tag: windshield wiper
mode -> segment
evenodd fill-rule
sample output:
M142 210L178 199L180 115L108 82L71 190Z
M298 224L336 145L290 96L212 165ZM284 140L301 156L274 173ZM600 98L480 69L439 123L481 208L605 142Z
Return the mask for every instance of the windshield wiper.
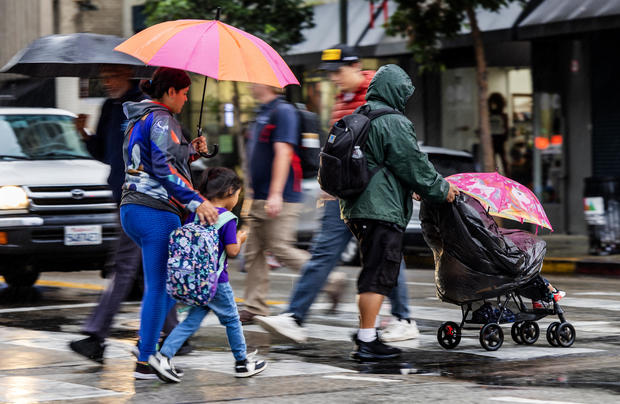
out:
M82 155L78 154L74 154L66 152L60 152L53 151L42 154L38 154L33 156L33 157L38 159L48 157L56 158L61 159L71 158L72 159L91 159L91 157L89 156Z
M26 156L12 155L0 155L0 158L3 159L11 159L26 160L30 160L30 158Z

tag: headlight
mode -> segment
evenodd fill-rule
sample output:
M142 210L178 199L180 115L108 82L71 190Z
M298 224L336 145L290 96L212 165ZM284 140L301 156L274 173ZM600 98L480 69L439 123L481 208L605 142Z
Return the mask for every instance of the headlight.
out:
M15 186L2 186L0 189L0 209L25 209L28 207L29 201L27 196L25 192L22 188Z

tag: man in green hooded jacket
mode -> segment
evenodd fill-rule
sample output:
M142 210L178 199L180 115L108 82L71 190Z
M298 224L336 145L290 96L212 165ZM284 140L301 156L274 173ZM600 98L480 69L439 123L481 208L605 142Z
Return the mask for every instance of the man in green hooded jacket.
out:
M378 117L372 121L364 151L368 160L369 170L381 167L372 178L364 191L354 199L340 201L341 215L359 242L362 259L362 270L358 279L358 303L360 314L360 328L355 339L358 349L354 353L355 359L372 360L392 358L400 355L400 349L383 344L376 336L375 321L384 297L396 286L402 255L402 244L404 232L412 213L412 197L416 194L428 201L437 203L452 202L458 193L457 189L446 181L437 172L424 153L419 150L412 122L400 114L389 114ZM371 110L391 108L403 113L407 102L413 93L414 87L407 73L398 66L393 64L380 67L369 85L366 100Z

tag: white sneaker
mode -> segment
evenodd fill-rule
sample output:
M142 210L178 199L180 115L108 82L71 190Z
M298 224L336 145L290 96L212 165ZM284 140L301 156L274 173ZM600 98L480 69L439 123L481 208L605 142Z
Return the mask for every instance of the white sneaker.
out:
M236 361L235 366L235 377L241 378L250 377L263 371L267 368L267 362L262 359L255 359L254 356L256 350L253 354L248 354L246 359L242 361Z
M253 320L259 325L267 331L271 333L291 340L297 343L303 343L307 341L307 336L303 327L299 326L293 317L293 313L284 313L276 316L255 316Z
M379 333L380 339L385 342L390 342L401 341L418 338L419 336L419 331L416 322L413 320L408 321L400 319L402 320L393 321L384 329Z
M152 369L156 372L158 377L163 381L168 383L173 382L177 383L181 381L181 376L177 372L171 362L170 358L167 357L158 352L155 353L157 354L149 356L148 362Z

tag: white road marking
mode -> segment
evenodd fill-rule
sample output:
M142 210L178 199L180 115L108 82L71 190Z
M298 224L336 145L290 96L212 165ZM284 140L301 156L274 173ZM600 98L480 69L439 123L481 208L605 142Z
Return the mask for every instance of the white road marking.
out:
M589 292L579 292L571 293L571 295L588 295L607 296L620 296L620 292L608 292L596 291L593 291Z
M507 345L502 347L498 350L493 352L484 350L478 342L478 337L471 343L478 347L474 349L459 349L461 345L454 350L454 352L466 353L470 354L495 358L505 360L526 360L544 357L556 357L576 354L580 354L600 352L604 352L604 350L584 348L560 348L550 347L545 339L544 345L540 345L544 341L539 340L538 345L524 346L519 346L505 339L503 343ZM461 344L464 342L461 339Z
M24 307L20 308L0 309L0 314L5 313L28 312L34 311L49 310L71 309L76 308L85 308L94 307L98 305L98 303L81 303L83 304L59 305L42 306ZM123 302L122 305L139 305L141 302Z
M278 276L283 277L298 278L302 276L299 274L283 273L271 272L270 276ZM435 284L434 283L424 282L406 282L407 285L420 286L433 286L434 288ZM357 277L347 277L346 279L349 281L357 281Z
M28 330L18 328L0 327L0 343L3 344L19 346L30 348L51 350L62 352L72 352L68 345L70 341L77 339L84 338L84 336L80 334L61 332L55 332ZM132 347L130 343L114 339L108 339L104 357L107 358L128 358L132 357L130 351ZM82 358L76 354L74 358Z
M531 399L516 397L506 396L497 397L489 398L490 401L494 401L509 402L518 403L539 404L582 404L582 403L563 401L540 400L536 399Z
M72 400L122 395L127 394L78 384L64 382L57 380L50 380L37 377L15 376L8 377L0 377L0 401L5 402L32 402L62 400Z
M193 351L190 355L177 357L174 358L174 363L184 369L190 369L205 370L234 375L234 356L229 352ZM354 371L329 365L311 363L295 360L268 360L268 369L255 377L281 377L303 375L318 375L330 373L355 373Z
M343 375L325 375L327 376L323 376L323 378L333 379L348 380L365 381L390 383L393 382L402 382L402 380L386 379L377 378L371 377L353 376Z
M620 301L615 300L583 298L565 297L560 301L561 307L570 307L587 308L591 310L599 309L615 311L620 311Z

